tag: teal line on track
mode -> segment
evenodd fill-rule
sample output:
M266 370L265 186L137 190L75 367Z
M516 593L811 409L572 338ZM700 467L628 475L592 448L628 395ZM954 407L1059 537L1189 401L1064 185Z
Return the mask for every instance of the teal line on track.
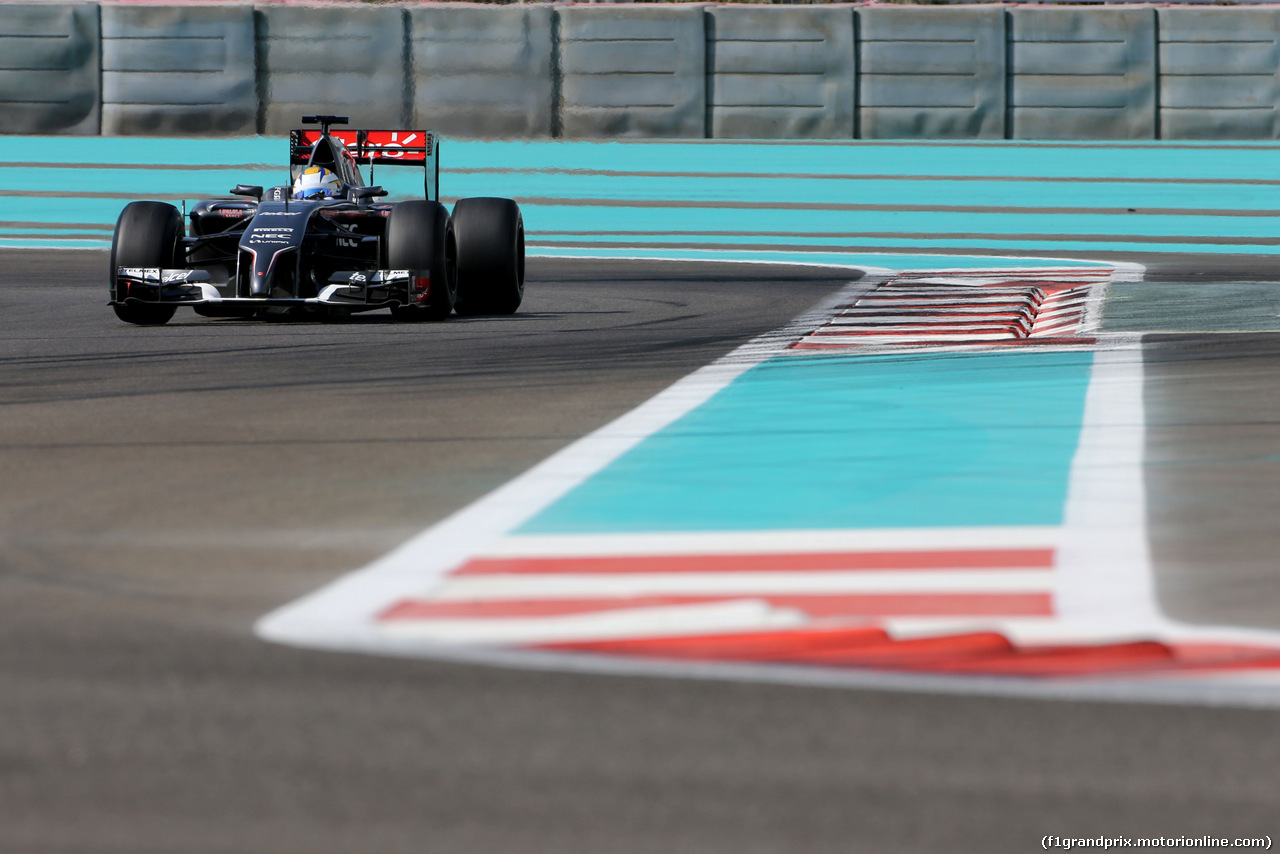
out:
M1088 147L1050 143L919 141L889 144L868 141L740 143L731 141L645 142L505 142L452 142L446 139L441 168L487 169L500 162L514 169L555 169L705 172L754 172L783 175L808 174L993 175L1008 177L1143 179L1215 178L1229 182L1280 176L1280 148L1273 142L1260 142L1250 145L1205 143L1193 145L1157 142L1135 149L1106 143Z
M865 232L911 235L938 233L1000 236L1042 234L1052 241L1062 235L1090 235L1232 237L1280 238L1280 216L1239 217L1119 215L1040 213L1031 212L981 213L958 211L878 211L721 209L665 207L655 209L638 206L609 207L529 204L521 207L538 213L547 232L588 230L644 230L645 224L666 230L702 232L716 230L776 233L845 232L853 239Z
M1015 352L902 356L783 356L752 368L697 409L648 438L525 524L519 533L536 534L782 529L1061 525L1071 461L1078 441L1092 352Z
M986 252L1179 252L1280 254L1268 241L1280 240L1280 188L1244 182L1280 175L1280 148L1273 144L1152 143L1132 146L1005 142L886 142L750 143L723 141L488 142L444 139L441 151L442 191L447 200L463 196L500 195L522 200L533 253L566 254L554 246L538 247L539 235L595 231L740 232L739 238L695 237L696 242L763 244L758 260L778 258L776 243L812 241L808 233L848 234L848 243L833 251L884 248ZM0 246L106 246L118 211L131 199L158 196L178 202L222 195L236 182L278 184L286 180L286 138L199 139L149 139L129 137L8 137L11 166L0 166L0 190L9 202L0 224ZM415 168L382 167L373 177L401 199L421 193L421 173ZM793 205L918 206L917 210L794 209ZM66 168L82 163L134 165L189 165L191 169ZM65 231L31 228L25 224L75 224ZM97 239L79 230L87 226L102 229ZM920 175L941 176L936 180L893 180ZM980 213L944 208L985 207ZM1185 179L1210 180L1216 184L1187 184ZM1060 182L1072 178L1090 179L1096 183ZM1205 243L1209 237L1242 243ZM1087 209L1074 214L1053 208ZM1016 180L981 180L984 175Z
M478 141L443 138L441 168L486 170L498 165L521 170L608 170L706 172L745 171L772 174L806 174L997 175L1011 177L1170 178L1214 178L1231 182L1280 176L1280 148L1272 141L1238 142L1151 142L1136 146L1114 143L1079 144L1046 142L906 141L888 143L872 141L809 141L757 143L714 140L666 141ZM199 138L99 137L56 136L50 137L6 136L7 162L58 165L71 163L176 164L258 163L283 170L288 144L287 137Z
M637 259L759 263L775 263L863 269L884 268L892 270L915 269L949 270L954 269L975 270L1038 267L1072 267L1097 268L1101 262L1047 257L965 254L931 254L927 252L904 254L877 252L824 252L808 253L760 250L736 252L720 249L693 249L649 248L639 247L566 248L554 247L530 251L540 257Z

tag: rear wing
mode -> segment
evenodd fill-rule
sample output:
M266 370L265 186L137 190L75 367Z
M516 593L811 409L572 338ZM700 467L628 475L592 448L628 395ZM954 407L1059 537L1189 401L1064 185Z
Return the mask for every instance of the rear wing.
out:
M424 189L426 198L437 201L439 197L439 155L440 140L436 132L421 130L328 130L328 136L341 143L357 164L373 166L384 165L422 166L425 172ZM295 129L290 132L290 161L292 165L304 165L308 163L313 147L324 136L324 129Z

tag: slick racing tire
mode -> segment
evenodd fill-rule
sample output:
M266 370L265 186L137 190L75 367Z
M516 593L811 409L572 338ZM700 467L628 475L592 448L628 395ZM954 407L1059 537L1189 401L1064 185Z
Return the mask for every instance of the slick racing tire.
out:
M524 288L524 229L520 209L513 200L499 198L471 198L458 201L454 209L453 218L458 250L458 285L457 310L460 315L513 314L521 304Z
M112 241L109 276L114 291L116 268L121 267L145 267L176 268L185 266L180 242L184 233L182 217L177 208L165 203L150 201L138 201L126 205L118 220ZM116 317L126 322L139 325L161 325L170 320L177 310L173 304L113 304Z
M425 200L411 200L396 204L388 217L384 239L382 265L384 269L430 270L430 285L427 301L421 305L400 306L392 308L392 316L401 321L443 320L453 312L457 289L456 245L448 210L440 202Z

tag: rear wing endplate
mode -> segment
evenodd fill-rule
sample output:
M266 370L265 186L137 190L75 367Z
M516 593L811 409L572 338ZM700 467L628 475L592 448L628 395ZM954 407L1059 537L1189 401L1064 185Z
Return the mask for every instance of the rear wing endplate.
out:
M421 166L425 169L424 190L426 198L439 201L439 137L434 131L416 130L344 130L329 130L329 136L336 141L340 141L358 165L392 165ZM295 129L290 132L290 161L292 165L305 165L308 161L315 143L321 139L324 131L317 129Z

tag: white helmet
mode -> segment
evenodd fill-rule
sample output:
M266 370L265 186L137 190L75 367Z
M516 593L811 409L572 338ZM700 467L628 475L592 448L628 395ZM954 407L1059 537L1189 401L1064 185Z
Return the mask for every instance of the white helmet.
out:
M341 195L342 189L341 184L336 173L319 166L310 166L301 173L294 182L294 199L305 199L321 197L335 198Z

